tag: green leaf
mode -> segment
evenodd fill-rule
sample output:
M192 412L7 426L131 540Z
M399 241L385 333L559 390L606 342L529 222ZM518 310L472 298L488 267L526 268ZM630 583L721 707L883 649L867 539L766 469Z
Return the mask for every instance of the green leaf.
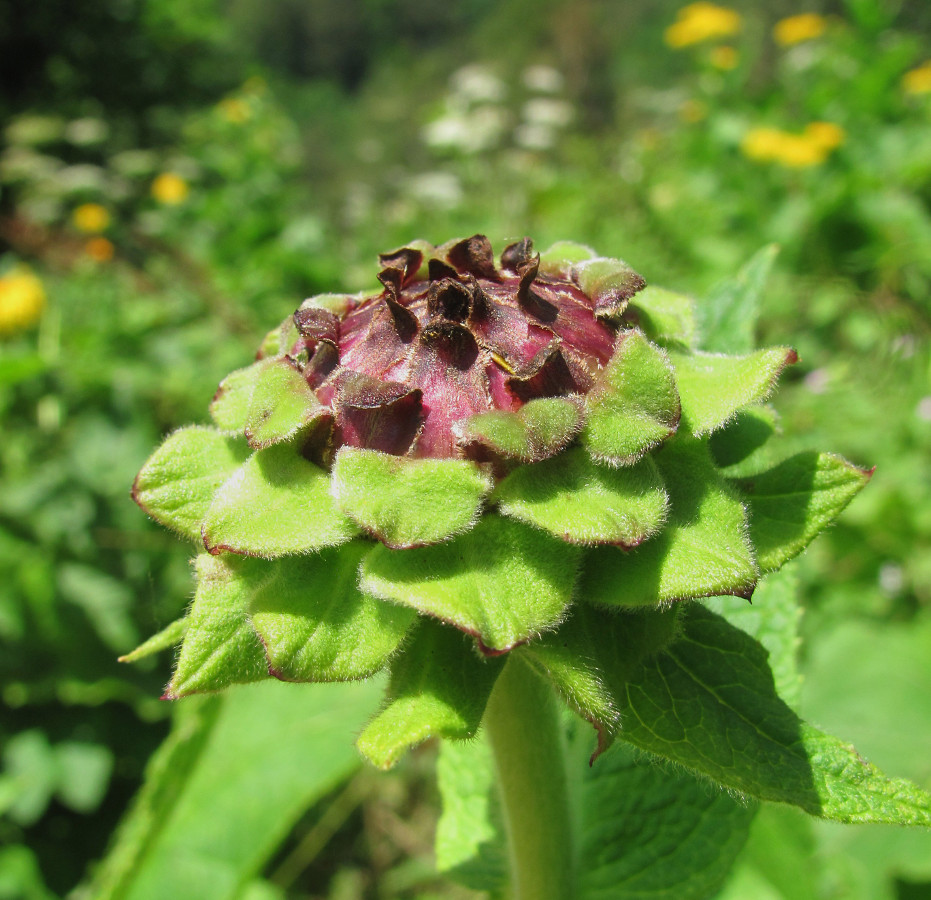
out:
M695 603L684 616L684 634L661 653L644 661L632 678L604 673L621 709L625 741L710 777L721 785L756 798L793 804L814 815L838 821L931 825L931 796L905 780L887 778L849 745L806 724L777 696L765 649L745 633Z
M114 763L113 752L105 745L76 741L66 741L56 745L55 750L59 771L58 797L65 806L79 813L88 814L98 809L108 789Z
M497 410L475 414L459 424L459 444L467 448L475 445L486 448L499 456L527 462L539 461L562 451L582 427L583 420L582 411L578 402L571 398L556 397L532 399L516 412Z
M657 532L665 522L667 498L654 462L647 457L633 466L617 469L596 465L582 448L575 448L542 462L517 468L498 485L493 496L503 513L548 531L558 538L577 544L613 544L625 547L636 546Z
M601 672L610 671L622 682L626 676L622 673L632 674L643 657L660 650L676 633L678 608L644 609L619 614L580 603L575 605L569 618L559 629L517 650L536 670L546 675L571 707L595 727L599 738L593 760L612 743L622 725L619 708Z
M699 308L702 314L702 346L709 351L735 353L751 351L755 345L754 334L764 288L779 250L777 245L771 244L758 251L741 269L735 277L715 287Z
M175 699L192 693L219 690L230 685L260 680L268 677L267 665L262 646L250 623L246 613L248 598L247 582L240 575L245 565L253 562L224 556L217 558L202 553L196 560L197 590L187 618L188 626L179 654L174 674L166 690L166 698Z
M651 285L647 286L633 297L625 314L625 321L631 320L641 329L650 340L664 347L692 349L697 341L697 325L694 299L690 297Z
M135 479L132 491L133 498L147 514L160 523L192 539L200 540L202 523L216 492L246 458L248 450L241 441L236 441L211 428L191 425L173 432L147 461Z
M359 564L372 545L361 539L310 557L291 557L269 563L254 561L252 566L244 568L245 587L249 594L248 608L254 627L263 643L271 675L288 681L340 681L364 678L381 669L396 650L416 617L413 611L362 595L356 586Z
M687 354L675 353L670 354L675 370L675 377L681 403L682 425L696 435L706 434L722 426L744 407L759 403L766 399L775 388L778 377L786 365L797 363L797 355L791 348L777 347L762 350L743 356L726 356L703 353Z
M570 770L578 776L578 783L570 793L575 798L579 831L579 884L576 895L582 900L706 900L722 886L747 837L758 806L710 789L706 782L690 773L659 765L619 742L589 767L582 765L588 736L578 727L568 757L576 761Z
M629 552L608 548L600 548L587 552L578 594L588 601L607 606L636 606L724 594L749 597L756 583L758 572L749 540L744 508L734 491L717 473L711 461L707 444L680 436L653 455L669 495L670 512L666 527L655 537Z
M432 737L465 738L473 736L477 730L494 683L504 663L503 658L483 658L476 653L473 641L461 632L427 618L421 618L404 652L397 656L392 664L388 703L381 713L364 729L357 742L360 751L378 768L391 768L408 749Z
M508 851L502 814L497 794L497 782L492 751L483 734L470 741L441 741L437 766L437 784L442 801L442 812L437 824L435 848L437 871L473 890L501 892L507 888L509 877Z
M118 658L118 662L135 662L148 657L175 646L181 642L187 631L189 623L187 615L177 619L156 634L152 636L131 652Z
M249 416L253 392L267 365L268 360L259 360L249 366L233 371L221 382L209 408L210 414L218 428L229 433L244 433Z
M364 683L318 685L306 689L273 681L237 688L219 696L190 699L177 706L173 731L148 765L144 785L117 833L116 842L97 872L88 894L98 900L158 900L169 897L209 900L236 900L264 867L301 817L357 769L361 762L352 742L354 731L376 708L382 685L380 679Z
M742 463L763 446L777 429L778 417L776 412L769 404L744 409L738 412L733 419L711 434L709 442L713 458L718 466L724 468Z
M750 517L750 533L761 569L768 571L777 569L800 552L822 531L831 524L870 479L873 470L863 470L832 454L805 452L786 460L769 471L733 482L748 500Z
M204 544L209 551L229 550L236 553L272 558L293 553L306 553L345 542L358 533L358 529L338 510L329 491L329 476L324 470L298 455L296 448L287 444L279 444L254 453L221 487L207 513L203 527Z
M483 498L491 488L491 480L474 462L458 459L412 459L364 449L343 446L336 457L332 472L332 493L340 509L367 532L392 548L409 548L444 541L473 527L479 515Z
M640 331L634 330L620 333L613 357L601 371L586 399L587 423L580 438L594 459L618 466L631 464L676 431L680 413L679 399L671 367L665 353L648 341Z
M264 448L292 437L303 427L328 412L318 401L315 394L295 364L288 359L268 359L257 364L261 369L251 394L245 426L245 435L253 448Z
M558 625L571 598L579 550L525 525L488 513L473 530L445 544L409 550L393 550L378 544L362 564L361 590L393 602L403 604L450 623L475 636L487 651L504 651Z

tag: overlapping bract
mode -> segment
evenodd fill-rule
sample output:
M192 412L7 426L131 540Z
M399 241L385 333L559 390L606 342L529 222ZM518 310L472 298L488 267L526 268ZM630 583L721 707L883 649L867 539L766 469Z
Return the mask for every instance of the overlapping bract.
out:
M194 426L176 431L143 467L133 497L153 518L202 544L198 591L186 622L178 666L166 695L173 697L263 677L316 681L363 678L387 666L392 673L388 705L363 734L359 744L376 764L391 765L403 748L434 734L465 737L477 728L503 654L526 643L569 703L598 726L605 745L618 728L616 710L599 700L600 675L590 653L557 640L577 604L590 629L617 630L619 614L712 595L750 596L759 577L798 553L839 513L870 475L833 456L801 454L764 473L728 477L727 472L758 447L765 400L795 353L785 346L734 357L699 352L691 300L650 287L624 263L563 242L536 256L528 239L507 247L496 264L487 239L477 236L437 248L419 243L382 257L379 294L312 297L264 340L258 362L225 378L211 406L214 427Z

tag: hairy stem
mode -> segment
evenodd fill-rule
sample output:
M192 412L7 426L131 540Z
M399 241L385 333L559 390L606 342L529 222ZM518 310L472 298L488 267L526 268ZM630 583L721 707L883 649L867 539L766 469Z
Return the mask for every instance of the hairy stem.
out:
M511 861L512 882L515 900L573 900L573 852L565 764L564 739L561 727L559 706L551 688L516 654L511 654L489 700L485 720L495 760L501 798L504 807Z

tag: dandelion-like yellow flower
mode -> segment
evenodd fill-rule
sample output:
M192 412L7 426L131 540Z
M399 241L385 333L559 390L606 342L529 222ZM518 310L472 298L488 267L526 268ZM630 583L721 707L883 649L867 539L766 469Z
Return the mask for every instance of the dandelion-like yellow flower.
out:
M115 248L112 242L105 238L101 237L95 237L87 241L84 248L87 256L97 262L107 262L111 260L115 253Z
M915 95L931 93L931 60L907 72L906 72L902 79L902 87L905 93Z
M109 227L111 220L110 214L106 208L96 203L85 203L75 208L72 213L72 222L75 228L83 233L92 234L103 232Z
M773 28L773 36L777 43L783 46L791 46L802 42L820 37L826 31L827 21L823 16L813 13L804 13L780 19Z
M806 138L830 152L843 144L846 139L846 133L844 129L834 123L822 121L815 121L806 126L804 134Z
M184 202L188 195L190 190L188 183L179 175L173 172L165 172L156 177L151 186L151 195L158 202L164 205L178 205Z
M20 268L0 278L0 335L8 335L29 327L38 320L45 305L46 295L41 281L28 269Z
M664 39L668 46L677 49L701 43L707 40L729 37L738 33L741 27L741 15L734 10L702 0L683 7L677 14L676 21L665 30Z
M242 124L250 119L252 114L251 108L243 99L236 97L230 97L221 101L217 104L217 108L221 115L229 122L233 124Z
M739 63L739 56L738 52L733 46L727 45L721 45L713 48L709 56L710 63L713 67L723 71L727 71L735 69Z

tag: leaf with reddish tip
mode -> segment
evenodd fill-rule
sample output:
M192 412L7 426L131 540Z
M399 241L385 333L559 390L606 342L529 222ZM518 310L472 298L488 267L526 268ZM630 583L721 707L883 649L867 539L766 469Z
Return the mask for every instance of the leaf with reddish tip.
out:
M288 444L279 444L256 452L226 481L216 495L206 516L203 529L204 544L211 553L227 550L244 555L272 558L289 554L307 553L347 541L359 531L337 508L329 490L329 476L324 470L298 455L296 448Z
M621 260L599 257L575 264L572 269L572 276L583 292L593 300L596 315L615 316L622 314L630 299L645 286L644 279L627 264Z
M671 366L664 352L648 341L639 330L621 332L613 357L600 373L592 389L586 398L587 424L581 435L582 442L594 459L613 465L630 465L669 437L677 428L680 413L679 400Z
M476 414L458 424L459 444L464 447L481 446L499 456L527 462L539 461L562 451L582 427L583 419L580 402L571 398L556 397L534 399L525 404L516 412L497 410Z
M593 259L597 256L596 251L584 245L568 241L562 241L555 243L540 254L540 273L561 278L568 278L574 265Z
M228 433L244 433L249 417L252 395L256 385L270 360L263 359L249 366L233 371L223 379L209 407L210 414L217 427Z
M742 408L762 402L771 394L783 369L798 360L796 352L787 346L761 350L744 356L727 356L703 353L688 354L674 353L670 354L681 401L683 425L696 435L706 434L722 426Z
M432 737L463 739L473 736L477 730L494 683L504 663L504 659L482 658L476 653L473 642L459 631L423 617L404 651L394 660L388 694L390 699L386 707L364 730L358 740L358 748L376 767L390 769L408 749Z
M631 320L646 334L649 339L664 347L692 349L697 342L698 332L695 304L691 297L650 285L648 285L632 298L625 314L625 320Z
M357 294L326 293L309 298L303 301L299 309L315 308L329 311L341 319L367 295L363 293Z
M263 642L270 674L287 681L344 681L365 678L380 670L396 650L416 618L414 611L362 595L357 587L358 565L373 545L358 539L336 549L325 550L315 556L293 557L271 562L246 560L240 569L253 627Z
M251 446L260 449L291 438L303 427L328 412L319 402L297 366L288 359L279 358L263 361L257 364L262 367L255 382L250 401L245 427L245 434Z
M864 470L833 454L805 452L786 460L768 471L732 482L748 501L750 517L750 534L761 569L768 572L777 569L800 552L843 511L853 498L870 480L873 470Z
M494 514L486 514L471 531L444 544L409 550L392 550L379 544L362 563L361 590L443 620L479 638L487 652L503 652L559 624L572 595L579 549L520 523Z
M583 448L573 448L560 455L539 463L518 467L498 485L493 496L503 513L550 532L558 538L577 544L613 544L626 547L636 546L660 530L666 518L667 499L656 465L648 457L633 466L617 469L596 465Z
M173 700L192 693L219 690L230 685L260 680L268 677L266 661L262 646L250 623L246 613L248 594L242 578L238 574L244 561L226 557L216 558L202 553L196 560L197 590L187 618L188 624L173 676L165 695Z
M662 532L636 549L626 552L612 548L595 549L586 555L578 595L591 602L607 606L637 606L716 595L749 596L757 581L758 571L749 538L745 511L736 491L722 479L713 466L707 445L693 439L676 437L653 456L667 489L670 502L669 518Z
M248 454L248 449L241 440L235 440L209 427L189 426L172 433L147 461L137 476L132 491L133 498L145 512L161 524L195 540L200 540L202 523L216 492L241 464Z
M389 546L399 548L420 546L444 541L473 527L479 515L483 498L492 488L491 480L474 462L458 459L415 459L395 456L371 450L343 447L336 456L332 471L332 492L340 509L367 532Z

